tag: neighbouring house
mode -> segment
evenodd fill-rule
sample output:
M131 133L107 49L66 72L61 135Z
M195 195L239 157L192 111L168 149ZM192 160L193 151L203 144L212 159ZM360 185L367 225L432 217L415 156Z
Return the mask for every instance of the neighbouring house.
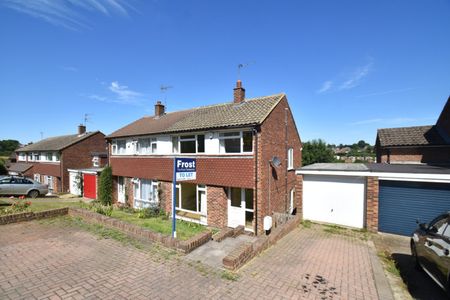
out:
M249 231L256 233L263 233L263 218L275 212L294 213L299 203L298 186L295 169L301 167L301 142L286 95L282 94L246 99L242 83L238 80L234 93L233 101L219 104L166 113L165 106L158 101L155 106L155 115L144 117L114 132L106 137L109 145L110 162L114 178L114 202L138 208L159 205L167 212L171 212L172 204L172 193L176 192L176 217L182 219L216 227L236 227L242 225ZM173 163L174 157L191 157L197 159L197 180L178 182L174 192L172 188Z
M446 103L435 125L378 129L376 141L376 154L378 163L389 163L393 164L404 163L408 164L415 163L420 163L438 165L450 165L450 97Z
M296 171L301 178L302 204L300 211L304 219L358 228L365 228L370 231L391 233L409 236L417 226L416 221L428 222L441 213L450 210L450 168L417 164L345 164L341 163L331 164L318 164L302 167Z
M40 182L49 185L50 192L69 192L70 188L70 182L68 169L79 169L92 167L93 163L93 154L104 153L107 148L104 134L99 131L91 132L86 132L86 126L80 125L76 134L52 137L25 146L16 150L17 163L11 165L8 172L29 177ZM101 163L101 158L97 157L98 162ZM103 157L103 163L108 161Z

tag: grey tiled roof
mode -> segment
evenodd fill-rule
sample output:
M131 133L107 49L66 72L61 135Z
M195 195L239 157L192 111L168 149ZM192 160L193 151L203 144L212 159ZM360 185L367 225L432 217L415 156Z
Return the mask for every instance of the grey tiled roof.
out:
M52 137L44 139L40 141L23 147L16 150L16 152L37 151L56 151L61 150L69 146L87 138L94 135L100 131L96 131L80 135L76 134L60 136Z
M439 133L434 125L428 126L418 126L410 127L392 128L378 129L378 136L381 146L409 146L418 145L422 146L429 145L445 145L447 144Z
M234 127L261 124L273 109L285 96L283 93L274 95L248 99L239 104L233 102L195 108L183 111L168 113L160 117L144 117L118 130L107 136L107 138L149 134L182 132L218 128Z

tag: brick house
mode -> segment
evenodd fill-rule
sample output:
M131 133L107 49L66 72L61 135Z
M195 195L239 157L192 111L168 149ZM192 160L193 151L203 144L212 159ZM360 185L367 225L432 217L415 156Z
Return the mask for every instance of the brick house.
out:
M91 132L86 132L86 127L80 124L77 134L59 136L47 138L35 143L27 145L16 150L17 163L11 165L9 169L9 173L15 173L26 176L48 185L50 190L54 192L69 192L69 174L68 169L75 169L91 167L93 163L93 154L98 153L105 152L107 146L104 137L106 136L99 131ZM106 163L106 158L102 160Z
M438 165L450 165L450 97L446 103L435 125L378 129L375 148L377 156L377 163L393 163L391 164L404 163L408 164L415 163L420 163Z
M114 178L114 202L139 208L157 204L167 212L171 212L173 157L193 157L197 159L197 179L193 181L184 181L177 184L176 192L177 218L216 227L234 227L242 225L249 231L259 233L263 231L263 218L273 212L295 212L299 202L295 169L301 166L301 141L286 96L281 94L250 99L245 98L245 90L239 80L234 91L234 100L226 103L173 112L165 112L165 107L158 101L155 107L155 115L142 118L114 132L106 137L109 147L109 156Z

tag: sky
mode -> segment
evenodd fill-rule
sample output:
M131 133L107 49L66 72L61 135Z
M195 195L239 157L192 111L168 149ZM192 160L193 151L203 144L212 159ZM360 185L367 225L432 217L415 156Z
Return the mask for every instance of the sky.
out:
M16 139L23 143L34 142L47 137L75 133L87 113L87 131L99 130L108 134L146 115L154 115L154 103L160 99L170 111L231 101L237 78L242 80L248 98L286 92L302 141L320 138L329 143L350 144L362 139L374 145L377 128L397 127L434 124L450 94L450 0L324 1L245 1L71 0L1 0L0 5L0 90L1 116L0 139ZM161 92L161 86L171 87Z

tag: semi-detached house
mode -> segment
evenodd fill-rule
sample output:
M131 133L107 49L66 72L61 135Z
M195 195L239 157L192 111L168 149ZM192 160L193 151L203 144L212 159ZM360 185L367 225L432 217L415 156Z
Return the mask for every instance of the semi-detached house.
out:
M301 166L301 141L286 96L282 94L246 99L242 83L238 80L234 93L234 100L225 103L166 113L165 106L158 101L155 106L155 115L144 117L114 132L106 137L109 145L110 161L114 178L114 202L138 208L158 205L167 212L171 212L172 193L176 192L176 208L177 218L216 227L235 227L240 225L245 226L246 230L258 233L263 232L263 218L275 212L294 213L300 201L295 169ZM173 157L192 157L197 159L197 180L178 182L175 191L172 190Z
M86 128L83 124L78 127L78 133L74 134L50 137L23 147L16 150L17 162L9 167L9 174L19 174L49 185L49 190L53 192L69 192L70 188L69 169L77 169L90 167L97 162L99 166L104 164L101 157L97 153L105 152L106 148L105 136L101 131L86 132Z

